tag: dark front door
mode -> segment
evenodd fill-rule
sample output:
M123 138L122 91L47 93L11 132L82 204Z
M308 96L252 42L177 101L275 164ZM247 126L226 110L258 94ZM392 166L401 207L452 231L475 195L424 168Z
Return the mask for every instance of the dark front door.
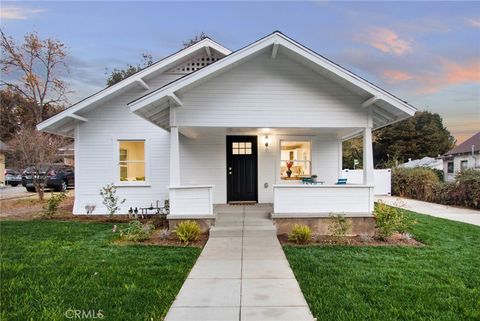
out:
M227 136L227 202L250 201L257 202L258 199L257 194L257 136Z

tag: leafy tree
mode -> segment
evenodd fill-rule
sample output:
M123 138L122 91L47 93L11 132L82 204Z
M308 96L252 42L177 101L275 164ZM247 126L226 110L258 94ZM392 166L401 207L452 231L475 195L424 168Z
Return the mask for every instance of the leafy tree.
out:
M24 96L15 91L7 89L0 90L0 136L2 141L7 142L13 138L20 129L25 128L33 129L36 125L36 121L32 112L30 111L36 106L32 106L32 102L27 100ZM61 107L54 105L46 105L43 111L42 118L45 119L51 116L61 110Z
M64 82L61 77L68 71L65 63L66 55L65 47L63 43L52 38L40 39L36 32L27 33L22 44L17 44L13 39L0 30L0 46L2 54L0 61L1 69L4 75L0 80L0 84L6 85L8 89L13 92L25 102L22 106L31 114L28 119L32 118L35 125L48 117L45 111L53 106L58 107L62 107L67 101L66 94L68 93ZM4 77L7 75L11 75L11 77Z
M418 112L412 117L383 128L375 132L374 145L373 143L374 159L377 167L383 167L390 162L397 160L400 162L404 162L410 158L415 159L422 158L426 156L431 157L444 154L454 146L455 141L448 130L443 124L443 121L439 114L424 111Z
M343 169L361 169L363 166L363 141L362 137L357 137L343 142L343 153L342 151L343 159ZM355 160L359 163L354 164Z
M114 68L107 77L107 86L111 86L127 78L145 68L153 64L153 59L151 54L147 53L142 53L142 62L136 65L128 64L125 68L121 69ZM108 70L106 72L108 75Z
M402 163L408 160L408 158L417 159L427 156L432 157L444 154L454 146L454 139L443 124L443 120L438 114L425 111L418 112L412 117L380 129L373 133L373 149L375 166L378 168L390 167L395 166L397 162ZM354 159L358 159L359 163L356 168L362 168L363 150L363 145L362 138L360 137L343 142L343 168L353 168L353 163Z

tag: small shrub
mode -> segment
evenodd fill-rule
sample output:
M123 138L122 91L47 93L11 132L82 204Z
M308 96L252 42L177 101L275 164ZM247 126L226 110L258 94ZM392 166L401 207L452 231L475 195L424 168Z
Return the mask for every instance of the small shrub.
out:
M411 226L414 222L411 218L407 216L404 212L395 207L389 206L381 202L375 203L375 213L376 225L378 232L379 236L383 239L387 238L391 236L396 232L405 233Z
M457 205L480 209L480 170L476 169L467 169L459 172L456 176L453 191L451 191L452 197L454 201L452 205Z
M329 224L328 229L331 235L337 237L341 240L344 241L346 240L346 236L352 225L345 217L345 215L339 214L330 214L329 217L331 218L332 222Z
M61 203L66 197L66 192L61 192L63 193L52 193L50 198L46 201L46 203L43 208L44 209L43 214L44 216L49 217L53 216L57 211Z
M164 228L159 231L159 238L162 240L166 240L170 238L171 234L171 233L168 229Z
M120 200L120 199L116 194L117 191L115 185L114 187L113 183L105 186L100 190L100 195L101 195L103 199L103 203L106 207L110 216L112 216L120 209L120 205L124 203L127 200L125 199Z
M120 235L121 239L128 241L136 241L134 242L143 241L149 239L155 227L151 224L142 224L139 220L134 220L129 223L126 228L120 229Z
M178 239L182 242L188 245L191 242L197 240L200 233L200 228L197 222L193 221L187 220L179 223L174 231Z
M295 224L291 232L288 236L288 240L297 244L305 244L309 243L312 239L312 232L308 225L301 225Z

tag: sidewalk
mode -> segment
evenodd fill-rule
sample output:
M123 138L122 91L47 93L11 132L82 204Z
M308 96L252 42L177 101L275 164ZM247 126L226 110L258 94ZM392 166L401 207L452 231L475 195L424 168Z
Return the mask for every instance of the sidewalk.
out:
M167 321L235 321L267 321L271 320L282 321L312 321L313 317L276 236L276 230L268 216L270 208L260 205L255 206L236 206L224 207L218 215L216 226L211 230L210 238L176 298L165 319Z
M377 201L381 200L388 205L396 206L401 208L428 215L441 218L467 223L480 226L480 211L471 209L454 207L405 198L393 196L376 196L375 199Z

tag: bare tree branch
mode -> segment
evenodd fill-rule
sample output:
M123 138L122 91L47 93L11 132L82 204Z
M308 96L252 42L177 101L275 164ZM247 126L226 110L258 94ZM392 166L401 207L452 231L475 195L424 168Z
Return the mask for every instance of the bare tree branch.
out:
M65 62L66 54L64 44L57 40L49 38L42 41L35 32L29 33L24 36L24 42L20 45L16 44L13 39L0 30L0 47L2 52L2 56L0 60L1 70L6 74L14 73L19 75L16 81L9 81L1 80L8 88L24 96L27 100L35 103L31 111L37 124L44 119L46 106L53 103L61 105L67 103L66 96L67 90L64 81L60 78L61 72L69 72Z

